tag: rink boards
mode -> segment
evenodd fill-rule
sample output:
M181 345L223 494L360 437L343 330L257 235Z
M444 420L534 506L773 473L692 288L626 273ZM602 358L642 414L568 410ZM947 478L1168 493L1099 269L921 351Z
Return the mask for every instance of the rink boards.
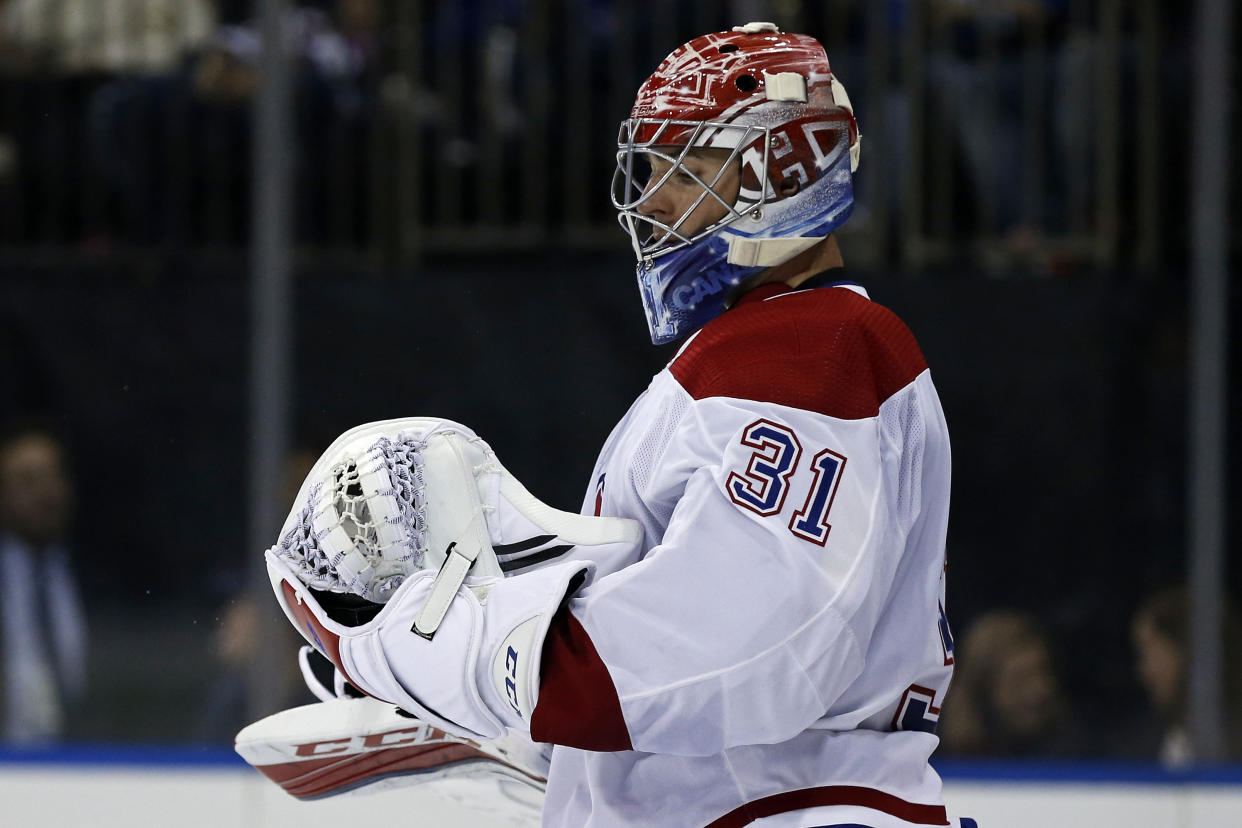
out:
M416 787L314 802L298 802L239 761L231 752L218 749L92 748L0 752L0 826L55 826L59 828L129 828L134 825L176 825L180 828L336 828L364 817L369 824L466 828L502 825L494 819L478 817L429 790ZM1196 828L1213 828L1242 824L1242 766L1174 774L1147 765L1083 764L946 763L940 764L951 813L976 818L983 828ZM530 826L532 822L515 813L511 826Z

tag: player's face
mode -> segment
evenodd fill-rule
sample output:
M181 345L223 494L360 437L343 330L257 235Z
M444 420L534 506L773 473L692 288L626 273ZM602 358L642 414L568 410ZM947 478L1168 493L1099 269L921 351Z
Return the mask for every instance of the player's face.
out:
M731 150L697 149L687 153L680 166L665 178L672 165L666 158L651 153L648 157L652 172L644 191L645 199L636 207L639 212L673 229L683 236L689 237L726 216L737 199L740 186L739 164L735 161L730 164ZM709 194L695 205L704 192L704 184L710 185L720 200ZM667 154L675 158L681 148L669 148ZM656 240L668 234L661 231L656 233Z
M1006 655L995 678L992 703L1001 720L1015 733L1024 736L1036 735L1046 728L1055 710L1060 693L1059 686L1047 649L1040 643L1028 643L1014 649Z
M60 539L68 528L72 491L60 447L52 440L36 433L15 440L0 453L0 522L29 542L40 546L52 543Z

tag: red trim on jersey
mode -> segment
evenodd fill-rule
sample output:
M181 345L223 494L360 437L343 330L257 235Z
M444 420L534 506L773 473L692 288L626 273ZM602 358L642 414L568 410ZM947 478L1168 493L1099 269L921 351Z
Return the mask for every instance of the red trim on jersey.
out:
M562 609L553 620L545 640L540 671L541 685L536 706L532 714L530 732L533 740L593 751L627 751L633 749L613 681L586 631L567 609Z
M842 419L861 419L876 416L881 404L928 368L912 332L891 311L849 290L828 288L802 291L768 301L760 301L790 291L786 285L763 285L745 295L733 308L707 324L668 367L674 377L694 399L721 396L785 405Z
M606 473L600 475L597 483L595 504L594 511L594 516L601 516L603 501L603 495L605 483Z
M757 820L779 814L817 807L834 806L856 806L882 812L916 825L950 825L944 806L911 803L889 794L869 788L853 786L823 786L767 796L744 805L710 823L706 828L741 828Z
M915 684L912 684L904 693L892 720L891 727L894 732L901 729L901 722L908 710L911 696L917 694L917 698L927 703L927 714L934 716L937 720L942 709L934 705L936 694L936 690Z

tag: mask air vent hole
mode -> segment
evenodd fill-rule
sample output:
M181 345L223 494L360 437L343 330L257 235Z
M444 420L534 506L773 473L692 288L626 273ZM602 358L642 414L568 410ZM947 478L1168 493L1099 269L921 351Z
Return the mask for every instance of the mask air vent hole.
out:
M753 76L747 75L741 75L736 79L735 84L740 91L748 93L753 91L757 88L758 82Z
M739 48L737 44L724 44L719 47L718 51L723 54L728 53L736 52Z

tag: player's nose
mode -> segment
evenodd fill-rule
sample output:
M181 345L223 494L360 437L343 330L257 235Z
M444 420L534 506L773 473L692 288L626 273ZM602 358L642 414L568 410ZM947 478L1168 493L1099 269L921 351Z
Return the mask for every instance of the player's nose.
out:
M657 219L663 219L669 217L671 210L670 201L666 193L665 188L658 186L658 179L653 176L646 186L636 208L643 215Z

